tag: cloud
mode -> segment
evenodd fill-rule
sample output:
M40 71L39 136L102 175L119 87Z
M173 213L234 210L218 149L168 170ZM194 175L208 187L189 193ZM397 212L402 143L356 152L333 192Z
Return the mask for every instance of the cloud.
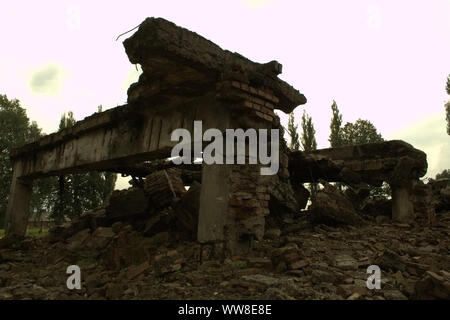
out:
M32 73L29 82L29 86L32 92L34 93L46 95L57 95L61 89L64 76L64 72L62 67L58 65L54 64L49 64L39 69Z
M264 7L274 1L272 0L244 0L245 4L251 8L260 8Z
M403 140L413 145L414 147L423 151L427 154L428 168L426 176L434 178L436 174L445 169L450 169L450 137L446 132L446 122L444 112L428 117L393 134L389 139L398 139Z

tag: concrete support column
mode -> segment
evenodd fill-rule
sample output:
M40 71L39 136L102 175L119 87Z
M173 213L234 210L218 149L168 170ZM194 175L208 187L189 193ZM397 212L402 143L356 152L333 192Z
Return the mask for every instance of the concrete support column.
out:
M198 241L201 243L208 243L222 241L225 239L224 235L225 225L229 222L228 211L228 201L229 185L226 183L229 171L229 166L225 165L209 165L203 164L202 173L202 180L200 196L199 221L198 224Z
M32 194L32 185L33 181L30 179L21 177L22 169L22 162L16 162L13 167L13 176L10 189L5 221L5 237L7 238L16 236L19 237L24 237L27 227L30 209L30 202Z
M215 244L224 255L245 254L251 249L252 239L262 239L264 234L265 216L269 214L268 203L269 198L267 185L263 181L259 165L203 165L202 184L200 198L198 233L198 242L205 244Z
M392 220L400 222L412 222L415 218L414 209L412 200L411 195L412 187L412 183L413 182L409 181L402 184L391 185L392 195Z

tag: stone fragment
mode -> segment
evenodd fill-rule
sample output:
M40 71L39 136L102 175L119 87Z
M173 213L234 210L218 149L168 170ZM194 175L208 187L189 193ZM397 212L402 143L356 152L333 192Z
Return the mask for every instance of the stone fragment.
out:
M363 286L356 284L341 284L337 286L337 293L346 299L347 299L352 295L356 293L360 296L362 296L368 293L368 289L365 285Z
M266 230L264 237L268 239L272 239L274 240L279 239L279 238L281 235L281 230L277 228L274 228Z
M348 297L347 300L357 300L362 296L358 293L354 293Z
M387 199L383 197L375 197L366 200L361 210L364 214L375 217L382 216L388 217L390 218L392 214L392 201L391 199Z
M185 259L175 250L171 250L163 254L158 255L153 258L152 267L156 274L160 276L177 271L182 269L183 264L185 263Z
M358 269L359 265L358 261L356 260L352 257L350 255L342 254L343 255L338 255L334 257L333 261L333 265L343 270L354 270Z
M272 262L269 258L263 257L251 257L247 259L247 264L249 267L262 268L267 269L271 269L272 267Z
M128 287L124 284L119 283L110 283L106 285L106 290L105 295L107 299L114 300L118 299L123 293L127 288Z
M377 259L376 264L380 266L380 268L387 270L391 269L395 272L399 270L400 271L405 271L406 265L406 264L403 258L393 251L386 249L381 256Z
M335 187L323 181L324 188L317 192L315 201L313 201L311 209L311 218L314 223L320 223L332 225L343 224L356 225L360 225L364 222L353 206L353 205L347 197Z
M199 215L200 200L201 184L194 181L187 192L183 194L179 202L174 206L177 229L184 234L188 235L189 239L197 239L198 214Z
M90 236L90 229L84 229L73 236L67 240L68 242L67 249L71 251L76 251L82 249L84 244L86 241Z
M144 190L146 194L150 199L153 207L159 208L161 209L171 205L174 199L179 199L186 191L184 187L184 184L181 178L181 170L175 168L171 168L166 170L157 171L145 177Z
M127 274L127 278L130 279L130 280L135 278L143 273L149 269L150 269L150 265L149 261L145 261L145 262L137 266L132 266L128 269Z
M445 271L441 271L437 273L431 271L427 271L423 277L416 283L414 293L414 299L450 299L450 273Z
M275 286L279 284L280 280L276 278L260 274L253 274L255 275L242 276L241 279L245 281L253 282L267 287L271 287Z
M149 202L148 198L142 189L138 188L131 188L126 190L117 190L112 193L109 199L109 203L106 208L106 214L109 219L121 219L132 216L140 215L146 213L149 207Z
M307 266L311 263L310 259L303 259L294 262L289 265L290 270L301 269Z
M115 236L116 235L112 229L113 228L107 227L99 227L93 232L91 237L87 239L85 245L87 248L99 250L104 249Z
M397 290L383 290L382 292L384 296L387 300L408 300L406 296L401 292Z

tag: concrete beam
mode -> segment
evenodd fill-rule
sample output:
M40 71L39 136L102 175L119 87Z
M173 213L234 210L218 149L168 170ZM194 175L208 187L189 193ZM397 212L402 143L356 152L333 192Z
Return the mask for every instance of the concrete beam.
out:
M229 128L230 110L227 105L217 101L212 97L208 96L185 104L182 108L162 108L151 107L137 109L133 106L123 106L100 113L79 122L75 126L49 136L44 137L36 142L14 150L11 157L13 162L13 176L6 216L6 236L24 236L26 229L29 213L29 204L32 192L32 180L42 177L85 172L96 170L106 170L153 159L169 157L173 146L179 142L171 141L171 134L174 129L184 128L190 131L193 139L194 120L202 120L204 130L215 128L222 130Z

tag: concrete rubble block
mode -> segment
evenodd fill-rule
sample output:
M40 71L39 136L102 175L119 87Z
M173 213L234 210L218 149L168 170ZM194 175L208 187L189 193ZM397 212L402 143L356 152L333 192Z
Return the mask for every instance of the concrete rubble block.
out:
M112 229L113 228L107 227L98 227L92 234L92 236L85 241L85 246L90 249L94 249L99 250L104 249L116 235Z
M150 259L150 239L143 237L132 229L131 226L122 228L118 235L114 237L107 247L102 257L105 265L108 269L115 270L143 263Z
M425 220L429 224L433 223L436 217L435 210L435 204L433 200L433 190L431 185L419 180L413 183L412 196L412 200L413 204L414 212L418 220Z
M159 233L171 229L174 219L174 214L172 209L165 209L158 213L153 213L146 221L142 233L144 236L151 237Z
M439 196L438 210L441 212L442 212L450 210L450 186L447 186L445 189L441 189Z
M342 275L337 273L335 272L337 271L327 268L323 268L321 269L313 269L310 274L311 278L311 282L314 284L326 283L337 284L341 282L342 280Z
M162 254L153 257L152 262L152 269L157 275L161 276L170 273L175 272L182 269L183 265L185 264L185 260L183 256L179 254L177 250L172 250Z
M446 212L450 210L450 179L440 179L436 180L430 179L428 183L431 186L433 194L433 203L435 207L435 212L439 213Z
M344 270L354 270L358 269L359 265L358 261L351 256L346 254L340 254L342 255L338 255L333 258L333 265L338 268Z
M67 238L68 246L67 244L67 249L71 251L76 251L81 249L85 246L84 245L88 239L91 235L90 229L85 229L81 231L80 231L68 239Z
M375 217L380 216L385 216L390 218L392 214L392 201L391 199L387 199L383 197L375 197L366 200L361 210L363 213L369 216Z
M261 268L269 270L272 269L272 262L270 258L264 257L249 257L247 260L247 265L250 267L257 268Z
M83 220L88 221L88 224L91 230L95 230L99 227L105 227L110 226L111 222L106 215L106 211L103 207L98 209L92 210L85 213L80 216L80 220Z
M346 299L349 299L352 295L357 294L359 298L360 297L366 295L369 291L366 286L362 286L358 284L341 284L337 286L337 288L336 293Z
M333 225L340 224L359 225L363 224L363 221L351 202L346 196L335 187L323 181L324 188L317 192L315 202L314 200L311 209L311 220L315 223L320 223Z
M137 277L145 272L150 269L151 265L150 265L149 261L146 261L141 264L136 266L132 266L128 268L127 273L127 278L131 280Z
M301 261L303 260L302 255L296 243L290 243L280 248L277 248L271 251L270 255L272 263L279 271L283 271L287 268L291 269L295 269L300 268Z
M302 259L297 261L296 261L292 263L289 265L289 269L293 270L300 269L304 268L310 265L311 261L310 259Z
M150 198L152 206L159 208L164 208L172 204L173 200L179 198L186 193L183 182L181 178L181 170L174 168L170 168L170 169L158 171L151 174L145 177L144 188L146 195Z
M280 279L273 277L260 274L256 274L252 275L243 276L240 278L244 281L252 282L263 286L264 287L272 287L276 286L280 283Z
M189 239L196 239L197 235L198 217L199 214L200 202L201 184L197 182L194 182L189 189L174 206L175 213L175 217L177 228L181 232L188 235Z
M132 216L141 215L147 212L149 208L149 200L147 196L143 190L139 188L131 188L126 190L114 191L109 198L109 205L105 208L107 217L110 219L121 219Z
M382 293L386 300L408 300L408 299L401 291L397 290L383 290Z
M297 186L295 191L293 187L288 179L282 179L279 175L275 175L269 179L268 192L270 196L269 205L270 212L273 214L288 213L298 213L301 209L297 201L297 199L301 200L302 204L305 202L304 198L306 194L302 189L302 186Z
M272 228L265 231L264 238L275 240L280 238L281 234L281 230L277 228Z
M450 299L450 273L446 271L442 270L438 272L427 271L423 277L418 281L416 283L413 295L414 299L427 299L425 300L434 299Z
M405 271L406 269L407 263L406 265L405 259L392 250L387 249L383 251L383 253L376 259L376 264L380 266L380 268L387 270L391 270L395 272L398 271Z

